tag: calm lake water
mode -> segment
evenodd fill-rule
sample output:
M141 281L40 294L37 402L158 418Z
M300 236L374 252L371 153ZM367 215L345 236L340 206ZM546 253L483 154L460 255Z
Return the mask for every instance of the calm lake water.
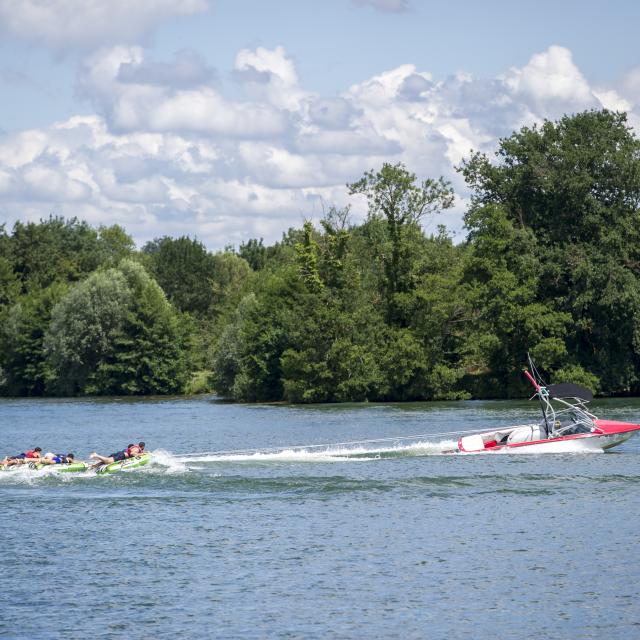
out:
M565 454L456 456L440 454L456 438L440 433L538 420L535 403L479 402L293 407L220 404L210 397L193 399L101 400L0 400L0 453L15 453L37 445L51 451L72 451L84 459L92 450L107 454L143 438L156 460L145 468L108 476L21 471L0 473L0 562L4 568L0 601L0 637L7 638L466 638L573 638L640 638L640 576L638 542L640 527L640 436L605 454ZM640 401L611 400L594 403L594 412L605 418L640 422ZM335 444L374 439L379 442Z

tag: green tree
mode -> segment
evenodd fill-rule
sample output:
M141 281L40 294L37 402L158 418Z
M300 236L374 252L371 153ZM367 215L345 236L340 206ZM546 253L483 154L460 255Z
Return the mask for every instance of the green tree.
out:
M213 385L218 393L240 400L287 400L293 402L327 402L460 397L458 384L463 372L459 360L461 302L451 291L459 284L462 272L460 253L443 231L437 238L426 238L418 225L413 225L404 238L411 251L411 290L396 293L396 304L406 318L408 327L397 327L386 323L386 308L378 292L378 271L369 272L378 255L372 228L386 232L385 221L373 217L364 224L367 230L347 225L348 210L332 210L321 222L321 232L307 222L299 232L290 232L289 237L296 238L293 254L281 253L275 263L267 262L252 285L254 294L244 298L231 323L223 331L213 358Z
M251 269L246 260L229 251L215 253L211 257L211 276L210 283L212 291L212 306L211 310L214 315L224 314L236 307L244 295L251 276Z
M254 271L258 271L265 267L268 257L268 251L263 242L263 238L258 239L251 239L246 242L241 243L238 253L239 256L245 260Z
M0 366L3 372L3 383L0 389L4 395L27 396L39 396L43 394L51 375L50 366L46 360L45 345L45 333L51 317L52 310L65 291L65 285L53 284L45 289L33 288L9 309L0 328Z
M54 308L45 340L45 345L53 375L48 389L56 394L73 395L85 392L86 387L94 377L99 366L114 355L114 342L121 336L128 311L134 302L131 289L123 273L117 269L97 272L71 289L68 293Z
M618 248L621 233L637 233L635 225L640 193L640 143L627 123L626 114L603 110L585 112L561 118L558 122L545 121L541 126L525 127L508 138L501 140L495 165L483 154L476 153L459 168L473 191L472 213L484 204L502 204L511 220L520 225L534 230L539 243L549 245L604 244L606 249Z
M147 260L148 268L164 291L171 302L179 310L202 316L208 313L213 303L213 293L212 282L214 275L214 260L200 241L183 236L176 239L165 236L148 243L142 248Z
M100 258L100 265L112 267L116 266L124 259L133 256L135 249L135 244L132 239L120 225L104 226L101 225L98 229L98 238Z
M140 264L128 259L121 262L117 268L95 273L85 281L75 286L53 311L51 324L46 340L48 360L53 371L50 388L58 393L71 394L134 395L179 393L183 388L189 372L185 361L186 337L178 315L167 300L159 285L148 274Z
M362 401L378 398L382 382L377 353L367 341L368 334L366 328L370 321L363 325L358 316L337 310L324 296L309 296L291 334L288 348L283 351L280 362L282 371L283 398L295 403Z
M303 287L294 263L273 272L267 269L260 271L254 294L246 297L242 300L229 326L223 331L214 351L212 362L212 383L216 392L237 400L249 401L282 400L281 355L288 348L297 318L296 300Z
M521 130L501 142L495 165L484 154L475 154L459 168L473 191L472 205L467 216L467 224L476 243L499 207L505 223L529 233L535 240L527 254L537 265L538 277L529 297L554 312L569 314L570 320L562 346L559 341L547 352L559 356L566 349L566 358L556 357L555 367L579 366L599 378L605 391L640 391L640 268L638 204L640 200L640 143L627 123L625 114L604 111L589 111ZM520 284L527 276L512 270L513 276Z
M478 213L479 217L467 216L468 224L472 227L465 259L463 279L463 296L472 315L471 321L467 323L464 349L468 371L481 376L472 383L475 395L501 397L522 395L524 382L519 373L529 352L542 369L561 366L566 361L568 354L565 342L571 320L570 314L558 310L552 301L545 301L539 296L542 266L537 256L536 238L531 230L514 225L500 205L486 205Z
M92 384L87 386L86 392L113 395L140 395L181 393L190 374L185 358L187 350L187 339L179 317L154 279L136 262L125 260L117 267L123 274L131 292L131 300L121 331L114 341L114 349L112 355L99 365Z
M13 304L16 300L20 292L21 287L19 279L14 271L11 260L1 255L0 256L0 318L2 318L3 311Z
M381 217L385 220L388 248L381 254L385 273L384 292L387 302L388 320L400 326L405 326L407 319L402 314L396 295L412 290L411 271L413 256L408 238L410 233L425 215L451 207L454 200L452 187L442 178L436 180L428 179L416 185L416 176L408 171L401 163L394 165L385 163L379 172L368 171L358 182L347 185L350 194L363 194L367 198L370 217Z
M350 243L352 236L349 223L350 215L350 207L339 209L332 206L320 222L323 232L319 249L320 260L319 265L319 275L326 286L331 288L335 291L344 289L347 284L347 264L350 258ZM350 274L354 277L353 269Z
M320 292L324 286L318 271L318 245L313 236L314 232L312 222L306 221L303 227L303 237L300 242L295 244L296 257L301 276L308 290L315 293Z
M55 282L75 282L85 277L106 261L113 260L115 252L119 257L132 248L132 242L119 227L103 228L98 232L85 222L79 222L75 217L69 220L53 216L46 220L42 220L38 223L25 223L17 222L14 226L10 244L11 257L15 271L23 284L24 291L32 287L44 288Z

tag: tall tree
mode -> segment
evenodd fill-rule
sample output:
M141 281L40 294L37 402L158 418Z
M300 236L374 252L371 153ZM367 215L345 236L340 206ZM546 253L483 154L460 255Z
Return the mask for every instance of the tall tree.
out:
M203 316L208 313L213 302L212 280L214 273L214 260L200 241L185 236L175 239L166 236L147 243L143 248L143 253L147 256L149 269L170 300L179 310Z
M112 395L139 395L180 393L184 388L189 372L186 360L187 340L180 318L155 280L136 261L124 260L117 268L123 274L131 293L130 303L121 330L114 340L113 351L98 367L95 376L84 392Z
M417 184L415 174L411 173L400 163L393 165L384 162L382 169L376 172L368 170L359 181L347 185L350 194L363 194L367 198L370 217L382 217L386 223L387 238L389 247L382 256L385 273L385 291L389 320L401 326L406 325L407 320L403 314L396 296L412 289L411 272L412 255L408 232L426 215L452 206L454 199L452 187L442 177L437 180L429 179Z
M185 336L178 316L158 285L138 263L125 259L114 269L96 273L74 287L53 310L51 323L46 339L47 358L52 371L49 387L53 392L66 395L85 394L134 395L175 393L182 391L187 376Z
M68 396L83 393L101 364L113 355L115 341L121 336L128 311L133 303L132 292L123 273L117 269L109 269L103 272L97 272L71 289L53 310L45 341L45 345L52 374L48 387L49 392Z

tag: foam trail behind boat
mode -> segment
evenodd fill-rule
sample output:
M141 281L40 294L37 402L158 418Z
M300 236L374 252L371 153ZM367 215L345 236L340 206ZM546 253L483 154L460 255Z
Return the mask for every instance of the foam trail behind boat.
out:
M277 449L231 452L213 452L188 454L176 456L177 460L188 465L192 463L214 462L218 463L231 462L338 462L370 461L389 458L410 457L436 455L453 452L457 446L457 442L453 440L444 440L439 442L415 442L407 445L383 446L339 446L325 445L321 448L311 447L292 447Z

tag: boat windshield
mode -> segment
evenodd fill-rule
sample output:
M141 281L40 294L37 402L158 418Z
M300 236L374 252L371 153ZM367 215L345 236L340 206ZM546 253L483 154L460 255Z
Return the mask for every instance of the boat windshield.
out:
M590 433L596 429L592 419L588 413L574 406L573 408L557 411L553 417L553 422L549 421L549 426L552 427L550 437L554 438L562 436Z

